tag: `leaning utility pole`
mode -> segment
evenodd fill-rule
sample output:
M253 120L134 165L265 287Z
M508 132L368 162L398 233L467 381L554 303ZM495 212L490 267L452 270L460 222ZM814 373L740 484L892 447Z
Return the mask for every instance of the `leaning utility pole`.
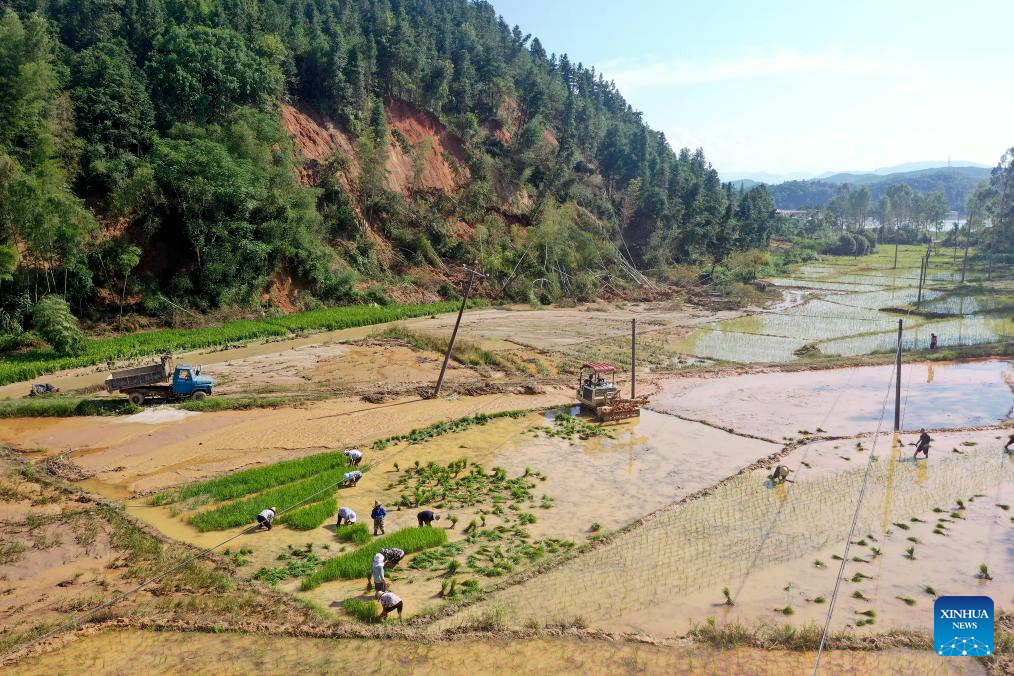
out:
M438 397L440 392L449 360L467 301L476 275L483 276L474 269L465 267L470 272L462 300L449 343L447 348L432 398Z
M632 318L631 346L631 399L636 399L636 318Z
M899 433L901 421L901 379L903 327L903 319L898 319L898 338L896 362L895 371L896 369L895 402L894 431Z
M920 309L923 295L923 286L927 279L928 275L928 269L930 253L929 248L921 260L918 293L916 308Z

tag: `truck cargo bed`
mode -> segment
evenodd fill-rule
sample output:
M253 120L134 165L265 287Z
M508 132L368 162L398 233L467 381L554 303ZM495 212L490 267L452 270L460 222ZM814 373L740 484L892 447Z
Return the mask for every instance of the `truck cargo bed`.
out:
M105 387L108 392L166 382L171 374L167 361L162 363L139 367L113 372L105 378Z

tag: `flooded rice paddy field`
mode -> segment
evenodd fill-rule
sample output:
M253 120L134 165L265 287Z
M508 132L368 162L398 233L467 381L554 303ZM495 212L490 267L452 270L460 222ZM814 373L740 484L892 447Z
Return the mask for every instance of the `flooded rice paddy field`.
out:
M521 584L494 593L479 604L437 624L442 630L469 623L496 606L504 607L512 625L567 622L580 618L594 628L659 636L682 635L709 617L746 622L822 623L838 571L854 508L871 448L868 438L859 449L852 440L803 446L782 462L794 469L794 483L772 486L762 470L741 474L715 488L709 495L663 510L598 547ZM1014 544L1010 507L1014 502L1014 462L1008 458L995 431L939 434L931 462L910 460L911 448L890 448L890 438L882 438L858 521L855 543L850 549L832 628L838 630L865 627L868 632L897 628L932 629L932 596L925 588L947 595L983 594L1008 601L1014 594L1014 561L1007 553ZM979 563L986 563L994 580L985 582L976 578ZM724 606L722 587L729 587L736 606Z
M939 347L966 346L1007 340L1014 331L1011 315L1014 297L1001 283L990 282L991 287L959 287L960 274L949 256L938 254L933 257L920 309L933 315L908 314L918 301L918 260L911 255L923 249L905 247L897 269L891 269L894 260L883 252L871 257L856 259L834 257L817 264L800 266L792 276L767 280L796 302L779 304L743 317L709 322L672 343L672 349L700 357L737 362L779 362L796 360L804 348L816 348L821 355L856 356L895 349L898 318L905 318L905 349L927 349L931 333L937 333ZM979 283L978 274L969 274L968 281Z
M813 652L778 652L744 649L718 651L699 646L664 646L633 643L574 639L481 640L465 639L450 642L424 643L402 640L376 641L314 639L228 634L185 634L138 631L108 631L84 637L54 652L24 661L16 667L16 674L48 676L79 673L130 674L156 674L343 673L467 675L479 673L530 674L565 673L602 674L677 673L738 674L749 675L807 673L813 668ZM930 652L890 650L881 652L826 651L821 660L822 674L878 673L909 674L985 674L978 662L959 658L941 658Z
M445 464L461 458L489 469L501 466L511 478L531 469L546 477L536 485L537 496L550 496L553 507L529 509L538 519L526 527L533 541L553 539L582 543L590 536L593 522L604 531L617 529L644 515L714 483L758 459L778 451L779 445L734 435L717 429L646 410L641 418L610 427L611 438L599 437L584 440L548 437L544 431L552 428L551 416L535 413L519 419L504 419L416 444L397 444L381 451L366 450L366 460L372 467L355 488L338 491L339 505L351 507L364 521L376 499L389 506L388 532L415 525L416 509L398 509L399 489L390 485L399 475L394 464L404 467L416 462ZM336 540L331 519L322 527L305 533L281 527L246 535L233 547L253 549L241 574L248 575L262 567L277 566L278 554L309 544L325 558L346 548ZM127 508L128 512L176 539L206 548L244 529L201 533L184 521L190 513L179 506L153 507L134 499ZM438 593L444 578L427 571L411 571L411 556L401 567L392 588L405 599L409 616L441 601ZM363 580L328 583L304 595L324 607L338 608L346 598L358 596L363 591ZM465 537L463 529L473 519L484 518L491 529L506 522L492 514L481 515L476 507L443 511L445 529L452 513L460 525L448 530L449 541L461 544ZM296 594L301 579L283 581L279 587ZM456 557L463 566L476 547L466 546ZM699 462L702 447L708 449L708 463ZM482 583L496 581L479 576Z
M777 441L799 436L800 431L817 432L821 429L832 435L851 435L874 432L881 415L886 388L893 378L893 366L880 366L830 370L747 374L723 378L682 378L663 381L660 392L652 398L651 407ZM1014 414L1014 364L1007 360L992 359L978 361L943 363L923 362L905 363L902 368L902 394L904 401L903 429L968 427L999 424L1011 419Z

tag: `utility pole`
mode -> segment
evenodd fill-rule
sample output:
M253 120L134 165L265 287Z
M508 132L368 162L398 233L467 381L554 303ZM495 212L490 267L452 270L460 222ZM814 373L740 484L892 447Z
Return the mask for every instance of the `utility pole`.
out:
M901 379L903 327L903 319L898 319L898 338L896 362L896 380L895 391L896 389L895 404L894 429L896 433L900 431L901 417Z
M631 399L636 399L636 318L633 318L631 328Z
M475 276L485 277L474 269L465 267L469 271L469 275L465 290L449 343L447 348L432 398L437 398L440 392L449 360L467 301L472 288Z
M928 248L927 251L921 261L917 302L916 306L918 310L921 306L921 302L923 294L923 286L927 279L930 252Z

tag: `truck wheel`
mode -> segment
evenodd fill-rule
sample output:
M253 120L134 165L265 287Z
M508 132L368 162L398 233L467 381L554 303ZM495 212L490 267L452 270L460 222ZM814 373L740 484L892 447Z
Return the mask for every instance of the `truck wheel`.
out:
M193 393L191 398L194 400L202 400L207 397L207 393L203 391L198 391Z
M137 406L143 406L145 399L144 394L134 392L129 395L129 401L132 405Z

